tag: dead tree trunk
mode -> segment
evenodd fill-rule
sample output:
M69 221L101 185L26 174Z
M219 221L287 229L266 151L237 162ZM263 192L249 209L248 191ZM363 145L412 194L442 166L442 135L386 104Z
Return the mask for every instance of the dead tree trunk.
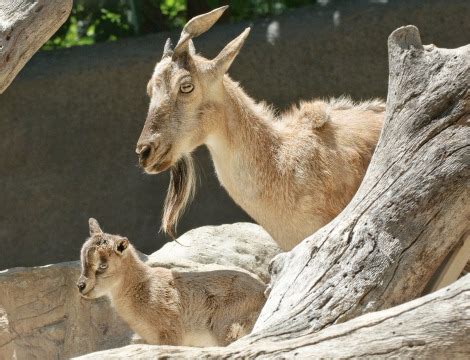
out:
M286 320L290 318L289 331L299 334L314 332L364 313L391 307L418 297L440 264L470 228L470 128L469 124L470 102L469 82L470 78L470 46L450 50L422 45L418 31L415 27L409 26L394 31L389 38L389 83L386 119L379 143L361 187L351 203L334 221L304 241L292 251L278 258L274 265L276 277L270 298L256 326L256 334L267 328L276 337L285 332Z
M55 33L68 17L72 7L73 0L2 0L0 3L0 94L3 93L26 63L39 48Z
M144 346L110 351L123 356L156 355L196 358L292 355L305 356L403 356L444 354L453 358L470 354L468 338L470 334L470 275L444 290L407 304L340 324L345 321L370 312L385 309L419 297L439 265L470 229L470 81L470 46L451 50L422 45L418 30L411 25L393 31L388 41L390 69L386 119L380 141L360 189L348 207L332 222L290 251L275 258L272 267L273 275L271 293L252 334L223 349L194 349ZM106 358L105 353L100 353L100 358Z

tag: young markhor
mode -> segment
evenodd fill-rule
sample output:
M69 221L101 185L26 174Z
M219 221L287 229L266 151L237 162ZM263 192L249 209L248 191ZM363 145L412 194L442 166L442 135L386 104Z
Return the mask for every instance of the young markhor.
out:
M81 263L82 271L77 285L82 296L88 299L108 296L119 315L126 321L129 326L149 344L199 346L224 346L250 332L265 301L264 291L266 286L259 280L245 272L212 270L189 272L181 272L159 267L152 268L140 260L133 247L125 237L104 233L95 219L89 219L90 238L86 240L81 250Z

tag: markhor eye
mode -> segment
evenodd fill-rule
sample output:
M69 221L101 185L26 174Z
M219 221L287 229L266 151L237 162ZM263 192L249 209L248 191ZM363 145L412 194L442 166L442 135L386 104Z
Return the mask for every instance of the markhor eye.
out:
M106 263L103 263L99 265L99 269L102 270L106 269L108 266Z
M191 83L185 83L180 86L180 91L183 93L189 93L193 91L194 87Z

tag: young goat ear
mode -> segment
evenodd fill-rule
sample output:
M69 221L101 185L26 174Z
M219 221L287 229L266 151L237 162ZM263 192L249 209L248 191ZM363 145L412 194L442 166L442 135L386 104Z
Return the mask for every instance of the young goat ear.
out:
M223 74L227 72L236 56L237 56L247 37L251 29L252 28L246 28L240 35L229 43L225 47L217 56L213 61L215 63L215 67L218 73Z
M124 251L128 248L129 244L129 242L127 238L119 238L115 243L114 250L118 255L122 255Z
M102 229L101 229L99 224L97 220L93 218L90 218L89 221L89 228L90 236L92 236L103 233Z

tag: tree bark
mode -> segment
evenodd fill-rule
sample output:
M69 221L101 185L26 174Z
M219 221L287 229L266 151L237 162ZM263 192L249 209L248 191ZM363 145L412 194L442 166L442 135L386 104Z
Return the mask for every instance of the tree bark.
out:
M72 8L73 0L2 0L0 3L0 94L3 93L26 63L39 48L55 33L68 17Z
M131 349L134 356L152 351L153 356L200 357L317 356L434 356L443 355L456 357L470 354L469 275L447 289L407 304L340 324L345 321L370 312L386 309L419 297L438 267L470 229L470 91L470 45L452 50L422 45L417 27L407 26L396 30L389 36L389 83L386 119L379 143L363 182L354 199L337 218L289 252L277 256L272 263L271 292L252 333L224 349L194 349L145 346Z
M470 207L470 147L469 104L470 46L451 50L422 45L417 27L409 26L395 30L389 38L389 83L386 118L382 134L368 170L358 192L346 209L331 223L304 241L292 251L276 258L273 267L276 273L272 293L255 327L255 335L281 337L288 330L290 336L316 332L328 326L368 312L387 308L418 297L442 261L469 229ZM287 318L293 320L286 325Z

